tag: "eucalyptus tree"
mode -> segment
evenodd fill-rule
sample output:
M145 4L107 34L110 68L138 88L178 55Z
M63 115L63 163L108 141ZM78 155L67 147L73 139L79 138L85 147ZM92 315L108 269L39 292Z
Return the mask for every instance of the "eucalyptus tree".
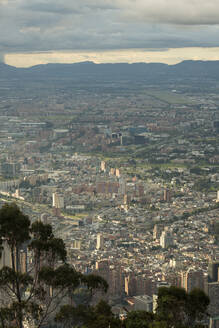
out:
M28 216L23 213L15 203L5 203L0 210L0 244L1 248L0 289L0 327L4 328L14 326L20 328L24 328L25 324L34 324L34 327L43 327L53 320L56 313L62 304L71 304L74 291L81 286L85 288L92 294L93 290L98 289L107 290L107 283L100 277L92 275L85 275L76 271L73 267L66 263L66 250L63 240L54 236L51 225L36 221L32 225ZM22 264L22 256L26 256L28 250L29 254L30 262L26 270Z

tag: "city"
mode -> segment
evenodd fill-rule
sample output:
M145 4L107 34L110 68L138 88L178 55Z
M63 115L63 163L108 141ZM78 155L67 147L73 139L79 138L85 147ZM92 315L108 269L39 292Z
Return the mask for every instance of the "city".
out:
M63 77L62 84L58 84L58 78L42 81L23 79L3 78L0 83L0 203L15 201L20 208L33 222L39 220L52 225L55 236L63 239L66 246L68 263L84 274L94 273L104 278L109 284L108 293L103 296L112 307L114 313L123 316L125 309L155 311L157 293L160 286L179 286L190 292L195 288L203 289L210 298L209 313L215 328L218 324L219 309L219 143L218 80L194 81L183 77L173 81L172 77L166 77L166 84L152 84L148 81L128 81L119 80L109 81L107 75L106 80L82 82ZM27 251L25 268L32 263L31 252ZM1 267L5 265L2 256Z

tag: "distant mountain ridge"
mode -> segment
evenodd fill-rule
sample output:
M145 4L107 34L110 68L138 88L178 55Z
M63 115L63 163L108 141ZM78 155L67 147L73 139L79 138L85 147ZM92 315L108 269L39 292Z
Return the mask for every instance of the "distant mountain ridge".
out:
M81 77L112 78L128 78L132 79L145 78L145 79L152 78L205 78L219 80L219 61L196 61L188 60L175 65L169 65L161 63L135 63L131 64L127 63L116 63L96 64L92 62L84 62L68 64L61 64L52 63L34 66L27 68L17 68L0 62L0 79L4 78L5 79L17 78L21 79L50 78L75 78Z

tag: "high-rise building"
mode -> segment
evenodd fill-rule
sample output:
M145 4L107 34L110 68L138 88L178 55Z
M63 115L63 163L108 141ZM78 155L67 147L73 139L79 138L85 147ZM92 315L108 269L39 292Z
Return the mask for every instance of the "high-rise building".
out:
M127 295L128 296L132 296L136 295L136 279L134 273L130 273L126 278L125 276L125 292Z
M207 283L207 294L210 300L210 303L208 308L208 312L210 316L212 324L212 327L218 327L217 324L219 324L219 282L209 282L211 283Z
M153 292L154 282L153 282L151 277L147 277L146 275L137 275L136 278L136 295L147 295L152 296Z
M2 163L0 167L0 171L3 177L4 176L6 178L12 178L17 176L20 172L20 164L18 163L10 163L4 162L6 163Z
M27 271L27 250L22 250L20 253L20 270L22 273L26 273Z
M139 184L141 185L138 185L138 191L139 197L143 197L144 195L144 188L143 184Z
M167 248L173 245L173 240L171 232L167 230L163 230L165 231L162 231L160 239L160 246L163 248Z
M213 127L217 133L218 131L219 133L219 121L214 121L213 123Z
M153 238L154 240L159 239L163 230L163 225L161 225L155 224L153 231Z
M208 281L211 282L219 282L219 261L210 261L208 265Z
M204 289L204 275L203 271L199 270L195 270L195 269L190 268L186 271L181 273L181 287L185 288L187 292L191 292L191 290L195 288Z
M59 208L57 209L64 208L64 197L55 192L55 193L52 194L52 206L55 208Z
M115 175L115 168L110 168L110 175Z
M19 253L15 255L15 270L24 273L28 272L27 271L27 252L26 247L25 249L21 249L17 252ZM2 244L1 256L0 261L0 269L1 269L5 266L12 268L12 260L10 247L9 247L7 242L4 240Z
M216 202L219 202L219 191L218 189L217 194Z
M6 241L3 241L1 254L0 263L0 268L1 270L4 266L11 267L12 267L11 254L10 249Z
M119 265L111 267L110 266L109 275L109 281L108 279L109 287L108 292L109 296L115 298L115 297L121 299L121 297L123 294L123 276L121 268Z
M103 235L99 233L97 236L97 241L96 248L99 250L104 248L104 239Z
M123 198L123 204L126 205L130 204L130 202L131 200L129 195L125 194Z
M116 170L116 174L115 172L116 177L118 177L119 179L120 175L120 171L117 167Z
M107 260L103 260L101 261L97 261L95 264L95 273L99 275L104 278L108 283L109 279L109 264Z
M119 192L121 195L125 195L127 191L127 187L126 180L124 178L120 178L119 181Z
M163 196L163 200L166 202L170 202L171 199L170 190L166 189L165 188Z
M105 161L101 161L100 168L102 172L106 172L106 162Z

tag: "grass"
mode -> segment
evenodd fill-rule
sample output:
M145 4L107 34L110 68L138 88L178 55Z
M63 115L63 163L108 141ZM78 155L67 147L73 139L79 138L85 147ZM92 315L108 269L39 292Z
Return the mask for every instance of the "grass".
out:
M181 95L174 93L166 91L160 91L152 90L148 91L147 89L146 94L147 94L161 101L165 102L169 104L173 104L186 105L194 104L194 101L193 101L189 98L187 96Z

